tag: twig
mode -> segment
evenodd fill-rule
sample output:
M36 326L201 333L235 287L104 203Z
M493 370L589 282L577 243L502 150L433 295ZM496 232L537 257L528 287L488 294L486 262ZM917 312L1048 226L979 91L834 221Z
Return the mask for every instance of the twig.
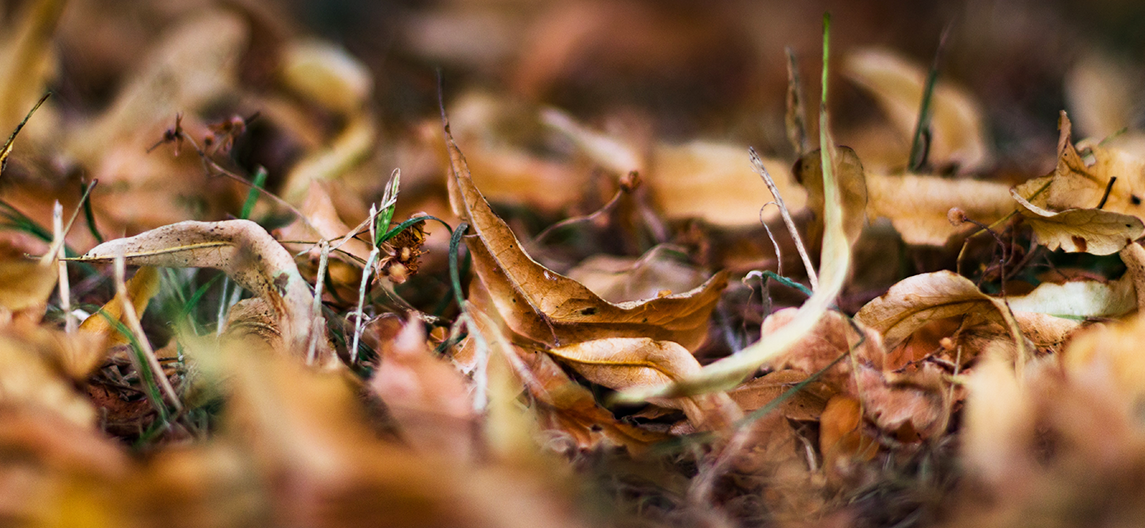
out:
M763 164L761 159L753 147L749 147L750 158L755 171L761 176L775 198L775 202L779 208L782 218L792 237L806 269L809 281L813 290L818 288L818 279L806 249L789 212L785 205L777 187Z
M116 290L122 306L124 319L137 340L140 348L157 382L177 413L182 411L182 405L173 387L170 383L155 355L154 351L142 328L138 315L127 291L125 279L125 259L121 252L114 260Z

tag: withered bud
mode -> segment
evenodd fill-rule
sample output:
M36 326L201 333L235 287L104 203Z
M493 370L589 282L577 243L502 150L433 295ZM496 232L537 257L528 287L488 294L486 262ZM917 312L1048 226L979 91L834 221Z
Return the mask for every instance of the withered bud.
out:
M948 210L947 217L949 222L956 227L960 226L969 220L964 210L958 207L954 207Z

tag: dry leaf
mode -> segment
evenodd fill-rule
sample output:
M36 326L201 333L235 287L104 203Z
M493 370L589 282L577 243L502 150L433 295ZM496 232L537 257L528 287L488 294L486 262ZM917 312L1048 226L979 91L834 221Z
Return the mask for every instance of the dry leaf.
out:
M775 371L751 380L728 392L728 396L746 412L751 412L766 406L809 377L809 373L799 370L786 369ZM828 401L837 391L821 382L812 382L780 404L773 412L792 420L805 421L815 421L819 419Z
M851 257L850 247L844 228L842 194L835 176L839 158L837 147L829 132L827 110L823 105L820 115L820 143L827 147L821 149L824 198L824 233L821 252L818 287L787 324L770 336L732 355L705 366L699 374L682 381L649 389L626 391L619 396L624 400L635 401L656 397L690 395L731 389L753 374L759 367L787 351L811 331L827 311L842 289L850 269Z
M85 319L79 327L80 331L87 332L106 338L108 346L127 343L127 338L120 333L113 330L108 318L114 321L123 322L123 299L117 296L101 306L100 310ZM158 293L160 284L158 270L150 266L141 266L126 284L126 288L136 314L142 315L153 297Z
M568 137L596 163L616 174L623 175L631 171L639 172L650 191L654 202L668 219L700 218L717 225L728 227L757 226L761 219L768 221L778 219L778 208L763 208L765 204L775 199L750 163L745 146L707 141L695 141L678 145L659 144L653 147L650 155L646 157L636 147L584 127L569 116L556 110L548 110L541 116L545 123ZM806 193L795 181L787 163L764 157L763 162L790 211L797 211L805 205Z
M910 62L894 52L876 49L868 49L850 53L844 61L843 72L851 80L871 93L908 144L913 139L926 78L926 68ZM933 133L929 147L930 160L941 163L956 163L962 171L971 172L989 163L990 153L981 110L973 98L963 90L941 80L935 85L931 102L932 113L931 128Z
M1016 187L1017 192L1035 206L1055 210L1080 209L1093 208L1104 202L1103 210L1145 218L1145 207L1141 203L1145 193L1145 161L1123 151L1091 143L1079 143L1083 150L1088 150L1093 158L1093 164L1087 165L1071 141L1071 122L1063 110L1059 119L1058 163L1051 175L1030 180ZM1112 177L1118 178L1110 188ZM1110 192L1105 196L1107 187Z
M264 299L273 308L290 354L306 356L311 338L317 339L320 352L318 364L331 365L337 362L323 335L311 336L313 293L299 273L292 256L258 224L247 220L230 220L217 222L188 221L162 227L131 237L108 241L91 250L78 260L108 262L122 255L128 265L143 265L165 267L208 267L222 270L235 282Z
M1016 317L1022 312L1040 313L1058 317L1081 318L1106 318L1122 316L1136 309L1138 300L1135 292L1131 274L1127 273L1116 281L1105 282L1089 280L1058 283L1043 282L1032 291L1022 296L1008 296L1006 300Z
M867 185L862 164L855 152L847 147L838 147L838 154L836 178L841 192L845 235L852 247L858 239L866 223L866 215L868 204ZM810 235L811 240L818 240L822 237L824 203L821 152L817 149L806 154L796 162L793 171L797 180L808 192L807 207L816 215Z
M947 213L953 208L960 208L970 219L987 224L995 222L1013 211L1015 207L1007 185L989 182L963 179L955 180L936 176L907 174L891 176L867 173L868 205L867 214L869 218L888 218L907 244L939 246L945 245L949 239L967 228L952 226Z
M562 360L590 381L619 391L644 389L687 379L700 371L700 365L687 349L676 343L667 341L656 341L646 338L604 338L551 349L547 352ZM667 407L680 408L684 411L693 427L701 430L721 427L730 419L738 418L739 409L725 394L719 394L714 396L701 396L683 400L649 399L651 403Z
M689 349L697 348L706 339L709 315L726 283L726 273L719 273L694 290L646 301L615 304L605 301L579 283L545 268L525 253L513 232L490 208L485 199L473 184L465 159L446 129L447 146L451 154L452 175L448 180L451 203L457 215L469 223L476 234L467 238L466 243L473 257L474 271L489 290L495 306L512 331L535 341L555 346L565 346L601 337L646 337L656 340L677 342Z
M855 320L864 326L880 332L887 348L894 348L929 321L950 317L971 314L984 316L989 319L998 320L1011 329L1012 335L1016 340L1024 341L1010 312L1002 301L982 293L974 283L963 277L948 271L940 271L907 278L890 288L888 292L864 306L855 316Z
M374 344L379 353L379 365L369 383L371 392L383 400L389 412L414 450L429 453L443 453L463 461L471 460L477 455L479 446L473 445L477 417L470 392L472 382L446 361L434 356L426 341L421 321L411 320L403 324L396 335ZM375 322L365 329L367 333L379 323Z
M820 426L819 449L823 456L823 466L828 475L838 479L852 472L856 463L870 460L878 453L878 446L873 438L865 434L863 427L863 414L860 402L852 396L838 395L828 401L821 415Z
M1067 252L1084 252L1096 255L1108 255L1119 251L1134 240L1145 234L1145 222L1134 216L1095 209L1069 209L1058 212L1050 211L1034 205L1021 196L1016 190L1011 190L1011 194L1019 206L1019 211L1033 230L1039 242L1051 250L1062 249Z

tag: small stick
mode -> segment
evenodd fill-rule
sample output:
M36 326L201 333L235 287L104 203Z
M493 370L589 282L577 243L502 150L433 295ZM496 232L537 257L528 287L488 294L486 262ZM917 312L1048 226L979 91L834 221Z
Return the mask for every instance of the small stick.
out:
M66 334L72 334L76 331L77 325L76 316L72 313L70 295L70 285L67 270L67 263L64 259L65 255L64 244L60 243L56 249L57 263L59 274L58 288L61 307L65 315L65 330ZM55 201L53 209L53 224L54 238L61 241L65 235L62 219L62 206L59 201Z
M813 267L806 249L788 210L785 205L776 185L763 164L761 159L753 147L749 147L751 161L756 172L761 176L773 195L778 206L784 222L792 237L806 269L809 281L814 291L818 286L817 275Z
M358 304L356 309L355 328L352 344L350 351L351 364L356 364L361 334L363 330L363 325L362 321L364 316L363 311L366 293L372 268L380 253L377 245L372 245L370 254L363 269L359 292ZM370 236L371 240L377 240L376 235L376 222L370 221ZM370 219L372 220L377 213L376 207L371 204Z
M161 388L176 411L181 412L183 407L174 389L164 372L143 330L137 313L127 291L125 280L125 259L121 252L114 260L116 290L123 308L123 316L128 326L135 335L140 347L147 362Z
M316 278L313 306L312 310L313 316L313 320L310 331L308 352L307 357L307 365L313 365L316 355L319 335L323 333L324 325L324 318L322 315L322 292L330 250L330 244L325 240L319 241L320 253L319 265Z

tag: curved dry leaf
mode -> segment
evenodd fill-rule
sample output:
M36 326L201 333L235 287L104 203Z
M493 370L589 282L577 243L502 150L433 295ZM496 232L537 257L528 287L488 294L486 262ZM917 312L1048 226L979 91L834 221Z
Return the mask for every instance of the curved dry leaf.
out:
M26 112L47 89L48 84L58 68L54 42L55 31L67 2L63 0L40 0L20 5L19 19L12 27L8 27L0 50L0 129L11 130L20 123ZM28 123L30 136L44 139L59 130L49 124L53 120L44 116Z
M1062 249L1067 252L1083 252L1095 255L1109 255L1117 252L1145 233L1145 224L1138 218L1134 216L1096 209L1070 209L1059 212L1050 211L1032 204L1012 189L1010 194L1018 204L1020 213L1031 227L1039 242L1051 250Z
M842 194L835 176L839 155L829 131L827 110L824 104L820 114L820 144L827 147L820 149L824 195L824 233L821 250L819 284L813 294L799 309L789 322L766 339L761 340L731 356L723 358L704 367L700 373L673 384L639 390L633 389L621 393L619 398L624 401L639 401L655 397L672 397L730 390L752 375L758 368L789 350L812 331L834 302L842 289L850 269L852 254L844 229Z
M892 122L909 144L914 134L927 74L925 68L911 62L894 52L877 49L867 49L851 53L844 59L843 72L848 78L871 93ZM989 163L990 154L982 112L977 103L966 91L940 80L935 86L931 101L932 109L931 129L933 134L929 148L931 159L943 163L957 163L962 171L970 172Z
M940 246L945 245L950 238L966 228L951 225L948 215L949 210L956 207L962 209L967 216L979 222L990 224L1002 218L1014 210L1014 205L1007 185L990 182L961 179L956 180L933 176L908 174L893 176L867 173L866 178L868 193L868 217L873 219L885 216L908 244Z
M839 154L836 178L841 192L845 234L852 247L858 239L867 220L868 196L867 184L862 164L855 152L850 147L840 147L836 150ZM822 236L824 203L822 180L822 164L820 151L817 149L806 154L796 162L793 171L796 179L808 191L807 206L815 215L811 236L811 240L817 240Z
M597 164L621 176L633 170L640 173L655 202L669 219L700 218L719 226L758 226L763 205L774 200L766 185L754 171L746 155L746 146L706 141L695 141L678 145L655 145L647 159L640 150L619 140L589 129L560 111L550 109L541 114L544 122L570 139ZM802 209L806 199L806 191L796 183L787 163L766 157L763 162L781 194L786 206L792 211ZM779 214L777 208L765 208L762 215L765 221L776 220Z
M0 338L0 407L33 408L41 412L46 411L74 424L89 428L96 423L97 413L90 400L76 391L75 382L59 369L64 340L57 336L47 336L34 330L24 337L10 328Z
M564 346L603 337L649 337L656 340L677 342L691 350L696 348L706 339L709 317L727 280L726 272L719 273L694 290L651 300L613 304L602 299L583 285L546 268L532 259L524 250L510 228L490 208L488 203L473 183L464 157L446 128L446 143L451 156L451 176L448 180L450 199L455 214L470 223L476 234L466 237L466 243L473 257L473 268L490 293L494 304L512 331L535 341L553 346Z
M1038 313L1067 318L1109 318L1124 315L1137 308L1137 298L1131 274L1127 273L1116 281L1104 282L1091 280L1066 282L1061 284L1045 282L1039 285L1032 291L1024 295L1007 297L1007 302L1016 315L1021 312Z
M1015 187L1018 193L1036 206L1054 210L1081 209L1093 208L1103 203L1103 210L1145 218L1145 206L1141 203L1145 195L1145 161L1124 151L1105 147L1091 142L1080 142L1076 148L1071 141L1071 122L1064 111L1060 114L1059 123L1058 162L1053 173L1047 176L1030 180ZM1093 163L1088 166L1079 153L1078 146L1092 154ZM1110 187L1112 177L1118 178Z
M290 353L301 356L306 354L311 336L313 292L299 273L292 256L257 223L246 220L230 220L217 222L186 221L162 227L131 237L108 241L90 250L77 260L108 262L122 255L128 265L142 265L166 267L203 267L221 269L235 282L267 301L277 316ZM318 359L320 365L336 359L332 351L327 348ZM325 336L316 336L321 348L326 348Z
M1145 332L1145 315L1139 313L1128 319L1108 324L1092 326L1074 335L1061 354L1061 362L1067 373L1079 374L1086 369L1096 366L1109 370L1116 390L1127 398L1134 405L1140 404L1145 397L1145 360L1141 353L1141 345Z
M657 341L647 338L605 338L552 349L547 352L562 360L591 382L619 391L645 389L683 380L695 375L701 370L699 363L688 350L676 343L668 341ZM658 405L682 409L692 425L698 429L716 428L726 421L722 413L729 412L739 414L733 403L724 393L713 397L701 396L679 401L654 399L649 401Z
M1017 325L1003 301L982 293L974 283L964 277L948 271L940 271L934 273L922 274L907 278L893 286L883 295L864 306L854 317L857 322L881 333L887 349L893 349L928 322L937 319L970 314L979 315L1000 322L1010 329L1012 335L1024 350L1024 339L1018 331Z

